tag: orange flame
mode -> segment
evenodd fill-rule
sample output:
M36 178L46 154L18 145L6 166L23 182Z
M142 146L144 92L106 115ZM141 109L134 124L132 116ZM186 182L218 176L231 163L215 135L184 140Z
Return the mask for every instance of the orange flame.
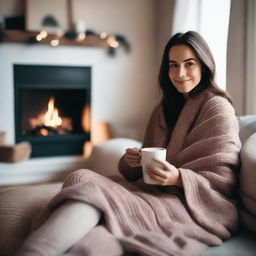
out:
M59 116L58 110L59 109L55 108L54 103L55 100L54 97L51 97L48 103L48 109L46 113L45 112L43 119L45 127L46 126L52 127L56 128L56 127L61 125L62 124L62 120Z
M86 104L83 109L82 119L81 121L82 127L85 132L89 133L91 128L90 127L91 123L90 125L91 120L89 119L91 119L90 112L90 106L87 104Z

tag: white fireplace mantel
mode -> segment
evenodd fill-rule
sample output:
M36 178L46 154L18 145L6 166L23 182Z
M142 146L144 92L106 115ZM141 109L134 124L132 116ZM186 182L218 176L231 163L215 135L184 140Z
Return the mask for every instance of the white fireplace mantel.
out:
M5 144L15 144L14 92L13 64L45 65L90 66L92 71L92 96L100 83L97 79L101 77L97 72L97 63L105 53L103 49L99 48L63 46L54 48L54 47L42 45L30 45L11 43L2 43L0 46L0 71L1 75L0 86L0 131L6 132ZM86 161L83 156L66 156L64 157L35 158L19 163L0 163L0 185L10 185L49 181L63 178L68 172L81 168L85 168ZM92 100L91 111L92 121L95 118L94 105L98 100Z
M64 46L56 48L55 47L40 45L31 46L20 44L4 43L0 45L0 71L1 75L0 86L0 130L5 131L6 133L6 143L11 144L15 143L15 135L14 128L15 130L14 117L14 87L13 66L14 64L43 65L53 65L86 66L90 66L92 69L92 95L94 95L97 88L97 77L101 77L97 72L97 62L99 55L103 54L102 49L86 48L78 47ZM94 104L97 103L94 99L91 106L92 119L96 118L94 110Z

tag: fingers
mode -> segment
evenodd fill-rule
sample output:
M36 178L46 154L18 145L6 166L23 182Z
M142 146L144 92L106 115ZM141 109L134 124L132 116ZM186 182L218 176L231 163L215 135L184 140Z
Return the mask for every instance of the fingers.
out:
M148 175L153 179L157 181L162 181L168 179L168 178L170 174L171 168L169 167L173 166L168 162L164 160L160 160L159 158L153 158L153 161L156 163L146 166Z
M156 158L154 160L155 164L148 165L146 166L147 170L146 171L149 176L152 180L156 181L157 184L162 185L175 185L180 186L180 180L179 182L180 173L178 169L167 161L163 161ZM155 165L159 165L160 167L155 166Z
M149 175L158 176L156 177L161 177L162 179L166 179L168 176L165 170L164 172L162 169L155 167L151 165L147 165L149 166L146 166L147 170L147 172Z
M138 159L139 155L126 154L125 156L127 160L128 159L134 160Z
M127 154L136 155L140 154L140 149L136 148L127 148L126 151Z
M164 169L169 169L170 163L169 164L166 160L162 160L158 158L153 157L155 158L152 158L153 160L154 161L162 166L163 166Z
M128 148L127 150L126 148L125 158L128 159L133 160L140 159L140 149L134 148Z
M156 183L157 181L157 184L161 185L165 185L166 181L166 178L163 178L157 175L156 175L153 173L149 171L146 171L148 175L150 178L151 179L155 181Z
M133 167L140 166L141 155L140 154L140 149L136 148L127 148L124 157L129 166Z
M140 166L140 162L127 162L130 167L139 167Z

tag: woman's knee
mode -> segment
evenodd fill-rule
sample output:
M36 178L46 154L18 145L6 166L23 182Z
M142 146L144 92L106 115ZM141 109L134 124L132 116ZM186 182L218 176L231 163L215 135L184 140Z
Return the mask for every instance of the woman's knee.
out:
M90 177L91 176L96 174L92 171L88 169L79 169L69 174L66 178L62 187L63 188L71 186L75 184L86 182Z
M69 200L62 205L62 209L63 209L68 212L69 210L71 213L75 213L75 216L79 218L79 217L84 218L92 222L98 222L100 218L101 214L101 211L97 208L94 206L84 202L76 200Z

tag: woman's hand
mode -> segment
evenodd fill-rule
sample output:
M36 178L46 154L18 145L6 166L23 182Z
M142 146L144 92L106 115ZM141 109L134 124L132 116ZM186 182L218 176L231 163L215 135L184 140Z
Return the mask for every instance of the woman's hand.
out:
M141 154L140 149L136 148L127 148L124 157L125 160L130 167L136 167L141 165Z
M156 182L159 185L165 186L170 185L175 185L181 187L183 187L179 170L174 166L169 163L170 162L165 161L155 158L152 159L157 163L157 164L161 166L160 168L152 165L148 165L146 166L147 170L148 171L146 171L150 178Z

